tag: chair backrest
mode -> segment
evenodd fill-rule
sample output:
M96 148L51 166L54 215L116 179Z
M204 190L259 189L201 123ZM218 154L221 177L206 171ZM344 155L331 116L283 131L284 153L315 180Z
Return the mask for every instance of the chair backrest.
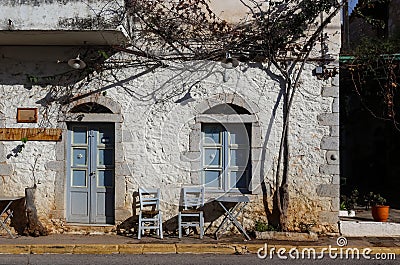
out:
M184 187L182 188L183 192L183 206L185 210L189 209L198 208L204 206L204 187L202 186L196 186L194 187Z
M160 189L158 188L147 188L139 187L139 196L140 206L140 210L142 210L150 208L153 210L159 210L160 208Z

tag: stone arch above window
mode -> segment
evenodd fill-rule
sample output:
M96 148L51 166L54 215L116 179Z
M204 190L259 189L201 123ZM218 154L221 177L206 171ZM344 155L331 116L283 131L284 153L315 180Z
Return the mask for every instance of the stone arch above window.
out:
M251 115L251 114L248 110L243 107L230 103L223 103L225 104L220 104L213 107L205 111L204 114L223 114L227 115L232 114L244 114Z
M70 110L70 113L113 113L110 109L106 107L95 102L89 102L87 103L83 103L74 107Z
M210 98L204 100L197 104L195 107L197 114L239 114L248 114L253 115L259 113L259 109L257 105L249 100L245 99L238 94L231 94L223 93L221 94L217 94ZM220 110L228 106L237 112L235 113L215 113Z

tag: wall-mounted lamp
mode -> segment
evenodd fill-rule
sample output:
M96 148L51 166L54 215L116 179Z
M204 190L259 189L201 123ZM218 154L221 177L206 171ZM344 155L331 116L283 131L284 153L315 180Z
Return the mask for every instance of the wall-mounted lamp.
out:
M328 78L336 76L338 74L338 70L334 67L330 69L324 66L317 66L314 70L313 72L315 76L319 79L327 80Z
M79 55L75 58L68 60L68 64L71 68L78 69L82 69L86 67L86 63L84 61L80 59L80 55L78 54Z
M190 91L191 90L187 91L185 95L183 97L176 100L175 103L180 103L178 104L184 105L188 104L190 102L196 101L195 100L192 96L190 92Z
M231 69L235 68L239 65L239 61L236 59L231 57L230 53L227 52L226 54L226 58L224 58L221 62L221 66L226 69Z

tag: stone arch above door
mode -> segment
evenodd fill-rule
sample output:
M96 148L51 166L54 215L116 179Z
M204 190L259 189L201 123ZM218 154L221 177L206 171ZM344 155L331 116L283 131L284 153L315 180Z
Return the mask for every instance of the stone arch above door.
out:
M103 106L110 110L113 114L121 114L121 108L120 104L113 100L107 97L98 95L93 95L91 96L85 97L81 99L76 100L69 104L66 110L68 112L70 112L79 105L93 103Z
M107 97L99 95L93 95L74 101L64 108L65 115L65 119L59 122L74 122L72 121L81 122L110 122L121 123L123 119L121 114L122 110L119 103ZM93 111L89 111L92 106ZM62 127L65 128L65 126Z

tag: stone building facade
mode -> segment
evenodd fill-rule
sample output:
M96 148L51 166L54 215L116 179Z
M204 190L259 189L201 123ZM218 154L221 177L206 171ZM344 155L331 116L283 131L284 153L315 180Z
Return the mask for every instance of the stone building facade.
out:
M246 229L252 229L255 219L266 220L275 186L274 180L282 125L282 94L279 83L256 65L241 64L235 69L224 69L219 62L192 62L183 64L171 63L168 67L155 69L144 74L140 67L129 67L91 79L79 77L79 70L71 70L67 62L79 54L83 60L98 59L97 54L111 45L129 41L120 29L118 18L93 15L94 10L99 11L106 1L92 1L88 4L78 1L2 1L0 20L0 90L0 130L11 128L58 128L61 138L52 141L28 140L22 149L20 139L3 139L0 143L0 195L23 195L25 188L37 183L36 199L40 219L54 234L84 229L80 225L86 224L85 231L113 231L117 228L131 229L135 221L138 187L160 187L162 196L162 207L167 230L174 231L182 185L205 185L207 202L205 212L207 225L216 225L223 212L212 202L217 196L246 194L252 201L240 218ZM288 217L291 230L298 231L305 225L312 225L317 232L337 232L339 201L339 129L338 76L321 81L313 73L318 63L310 62L306 66L293 106L289 136L291 144L289 178L290 201ZM329 40L329 53L335 60L327 66L336 68L340 44L340 22L338 17L327 29ZM29 123L17 122L17 108L38 108L37 122ZM115 54L107 60L125 60L125 55ZM73 98L67 103L63 101L64 95ZM116 6L124 4L119 1L115 1ZM229 174L223 170L230 166Z

